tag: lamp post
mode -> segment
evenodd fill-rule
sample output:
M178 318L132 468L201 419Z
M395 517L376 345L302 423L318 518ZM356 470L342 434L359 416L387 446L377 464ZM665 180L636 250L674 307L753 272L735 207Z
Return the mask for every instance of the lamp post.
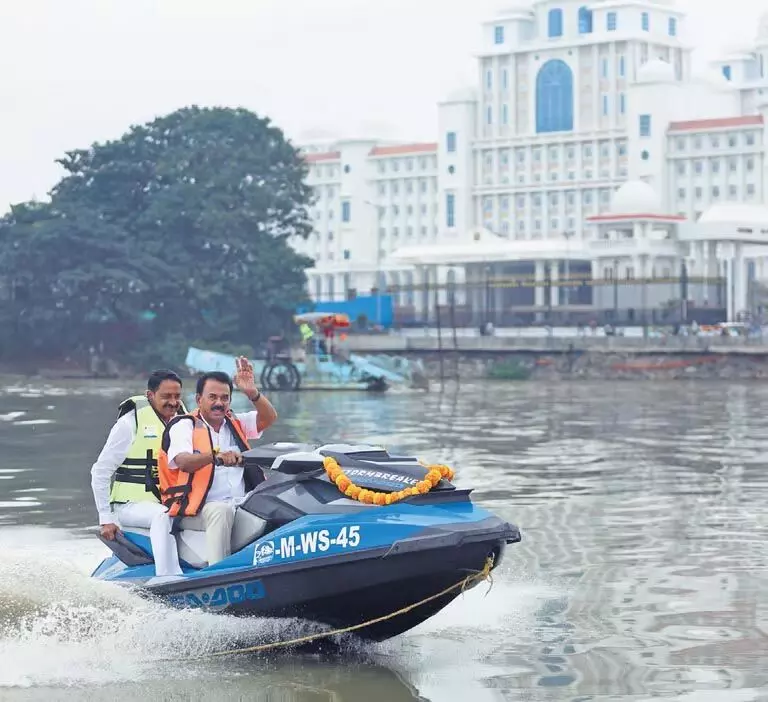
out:
M370 200L363 200L364 203L374 208L377 216L374 226L376 234L375 239L376 244L375 263L375 278L376 300L376 322L377 326L381 326L381 276L381 257L382 243L380 229L378 220L383 208Z
M566 255L564 267L565 287L565 297L564 304L566 308L566 314L570 315L569 307L570 305L570 292L571 288L570 283L570 248L569 246L570 238L575 235L575 231L565 231L562 233L566 240Z
M685 258L683 257L681 261L680 291L681 299L681 311L680 309L681 322L683 325L687 325L688 315L688 272Z
M489 321L490 311L490 278L491 266L487 262L484 267L485 285L485 293L484 316L484 322L483 326L487 327Z

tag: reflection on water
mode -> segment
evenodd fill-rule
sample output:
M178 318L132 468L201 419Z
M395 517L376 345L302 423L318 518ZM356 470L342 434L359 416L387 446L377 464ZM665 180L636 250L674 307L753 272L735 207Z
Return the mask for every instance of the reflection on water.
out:
M152 660L172 649L219 650L233 643L294 634L302 624L236 620L197 613L171 613L99 587L84 577L104 553L101 545L82 531L95 521L88 472L126 388L109 387L45 388L18 385L0 395L0 573L0 699L42 699L69 684L68 699L162 699L346 700L651 700L759 700L768 682L767 601L768 478L763 467L768 444L767 389L761 385L625 384L525 384L466 385L446 393L385 395L307 393L274 397L282 419L267 439L370 441L457 467L459 485L475 487L474 498L521 527L524 541L512 548L490 594L478 587L418 629L393 641L316 656L216 659L179 666L179 680L163 681L166 668Z

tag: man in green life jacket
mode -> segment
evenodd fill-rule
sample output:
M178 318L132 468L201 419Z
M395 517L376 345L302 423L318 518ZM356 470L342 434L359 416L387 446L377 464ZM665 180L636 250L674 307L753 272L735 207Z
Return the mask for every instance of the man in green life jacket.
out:
M162 435L166 425L176 414L187 414L181 398L183 384L177 374L167 370L159 370L152 373L148 379L146 395L137 395L124 400L119 406L117 419L97 460L91 470L91 482L103 538L113 541L121 526L149 529L157 578L182 575L175 538L171 533L171 520L159 499L157 460Z

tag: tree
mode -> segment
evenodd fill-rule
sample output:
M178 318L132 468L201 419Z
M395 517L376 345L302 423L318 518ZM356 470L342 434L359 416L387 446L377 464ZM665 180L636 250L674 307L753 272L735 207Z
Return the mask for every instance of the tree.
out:
M59 330L66 325L62 346L70 349L84 333L91 344L94 334L110 345L103 333L115 325L143 329L143 339L161 343L167 335L211 342L226 341L254 346L285 328L295 307L305 301L305 272L312 261L297 254L287 242L291 236L307 237L312 228L308 212L312 194L305 182L306 166L297 151L270 121L243 109L203 109L191 106L131 130L120 139L67 153L59 162L67 174L52 190L50 204L17 206L0 224L0 273L15 292L5 306L17 313L24 308L33 327L46 320Z

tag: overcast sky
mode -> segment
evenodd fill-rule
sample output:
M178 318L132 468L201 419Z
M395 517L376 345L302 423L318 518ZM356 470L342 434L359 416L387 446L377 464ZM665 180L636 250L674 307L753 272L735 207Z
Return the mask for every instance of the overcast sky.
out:
M243 106L273 118L295 141L319 131L351 136L377 133L385 138L435 140L436 102L451 90L474 82L474 50L479 46L480 23L505 4L503 0L380 0L64 0L0 0L0 207L35 196L42 198L62 173L52 161L66 150L121 135L129 126L189 104ZM751 41L765 3L748 0L723 2L679 0L677 4L689 13L687 37L702 49L699 60L714 55L720 47Z

